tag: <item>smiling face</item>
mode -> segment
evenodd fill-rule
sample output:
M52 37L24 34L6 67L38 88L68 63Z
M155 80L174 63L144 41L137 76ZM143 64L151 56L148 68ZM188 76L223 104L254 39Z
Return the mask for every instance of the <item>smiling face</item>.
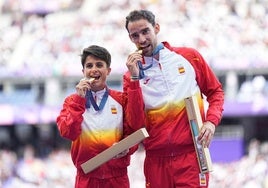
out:
M151 56L154 49L156 48L157 44L157 35L160 30L160 28L159 24L155 24L154 26L145 19L138 19L140 20L133 21L128 23L128 27L129 37L134 44L135 44L138 49L142 50L143 55L146 56Z
M85 77L89 78L95 78L91 85L91 90L96 92L97 91L104 89L106 86L106 81L107 77L110 73L111 72L111 68L106 65L108 64L104 61L100 59L90 55L88 57L87 55L85 62L84 67L82 71Z

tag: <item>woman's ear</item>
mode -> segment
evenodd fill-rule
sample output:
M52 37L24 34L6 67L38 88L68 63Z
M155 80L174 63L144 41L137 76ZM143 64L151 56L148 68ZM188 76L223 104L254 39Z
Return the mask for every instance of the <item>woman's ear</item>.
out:
M108 70L107 74L108 76L111 72L111 68L110 67L106 69Z

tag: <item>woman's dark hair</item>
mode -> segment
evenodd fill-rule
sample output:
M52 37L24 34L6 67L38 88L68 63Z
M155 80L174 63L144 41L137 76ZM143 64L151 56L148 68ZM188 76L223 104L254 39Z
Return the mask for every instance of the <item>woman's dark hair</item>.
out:
M87 56L94 56L94 57L102 60L106 62L108 68L109 66L110 68L111 60L111 55L107 49L103 47L96 45L92 45L84 49L83 50L81 56L80 54L81 58L81 62L83 69L84 67Z

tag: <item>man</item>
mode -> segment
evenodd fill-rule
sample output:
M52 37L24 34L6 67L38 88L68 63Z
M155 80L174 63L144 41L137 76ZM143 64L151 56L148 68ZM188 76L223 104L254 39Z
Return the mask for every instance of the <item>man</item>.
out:
M160 31L160 25L156 23L154 14L146 10L133 10L126 18L126 22L125 26L128 32L130 40L135 44L138 50L128 56L126 64L129 70L124 76L124 83L123 88L125 92L128 91L130 97L136 93L139 97L132 106L140 105L139 122L134 128L137 129L145 125L150 137L143 141L146 154L144 165L144 169L146 184L146 188L173 188L208 187L209 179L209 174L200 173L197 157L195 151L189 123L187 116L184 99L194 95L197 97L204 123L198 138L206 147L210 144L216 127L220 122L222 116L224 97L222 86L199 52L193 48L179 47L173 47L167 42L158 42L157 35ZM206 116L203 109L203 95L205 95L209 105Z
M83 78L76 86L76 93L72 94L65 99L62 109L56 121L61 136L72 141L71 150L71 156L74 164L77 169L75 188L84 188L89 187L95 188L99 187L104 188L129 188L129 179L127 173L127 168L130 162L130 155L135 151L136 147L131 148L128 153L124 152L92 171L86 174L82 171L81 164L95 156L133 132L130 128L128 120L128 116L132 114L135 108L127 109L127 99L123 93L108 88L106 82L107 77L110 73L111 55L104 47L93 45L84 49L81 58ZM129 98L131 101L135 99Z

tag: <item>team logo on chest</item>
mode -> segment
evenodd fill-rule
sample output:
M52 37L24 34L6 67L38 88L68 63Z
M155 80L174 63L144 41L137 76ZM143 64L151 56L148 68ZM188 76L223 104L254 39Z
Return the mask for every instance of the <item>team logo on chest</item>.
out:
M117 114L117 110L115 106L113 104L111 107L111 113L113 114Z
M185 72L185 67L182 65L178 65L178 71L179 75L186 73Z

